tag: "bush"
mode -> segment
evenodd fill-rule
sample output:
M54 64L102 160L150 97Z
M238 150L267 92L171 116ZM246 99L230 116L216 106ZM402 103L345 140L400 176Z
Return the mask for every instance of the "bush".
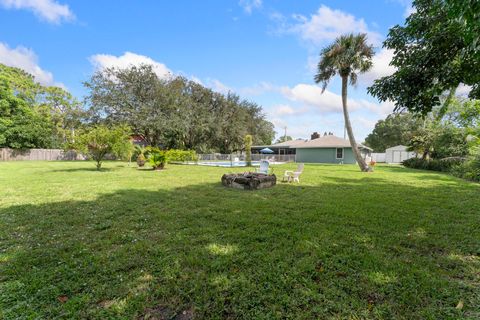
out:
M137 165L140 167L143 167L146 161L146 159L143 153L140 153L136 158Z
M185 150L171 149L167 151L166 150L167 159L168 157L168 162L179 162L194 161L198 161L198 157L195 151L193 150Z
M480 148L474 151L469 159L461 164L452 168L452 174L458 177L473 181L480 182Z
M150 148L148 151L148 159L149 163L155 171L156 170L160 170L164 168L166 163L167 163L168 159L165 151L163 151L157 148Z
M458 166L462 164L465 160L464 158L456 157L449 157L451 158L437 159L429 159L427 160L419 158L414 158L408 159L402 162L403 165L410 168L428 170L444 172L450 172L453 168Z

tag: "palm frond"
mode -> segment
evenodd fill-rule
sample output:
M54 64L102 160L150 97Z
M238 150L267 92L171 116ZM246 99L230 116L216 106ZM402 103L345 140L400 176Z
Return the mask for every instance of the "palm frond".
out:
M331 44L320 51L320 60L317 67L317 73L314 78L315 82L322 84L322 91L323 93L332 77L338 74L349 78L351 85L357 84L358 74L364 73L371 69L372 65L372 59L374 52L372 46L367 44L367 34L349 34L340 36Z

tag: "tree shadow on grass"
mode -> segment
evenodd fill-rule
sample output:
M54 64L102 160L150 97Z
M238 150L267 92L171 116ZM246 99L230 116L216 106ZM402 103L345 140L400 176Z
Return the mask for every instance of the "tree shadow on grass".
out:
M168 190L150 191L131 189L100 196L94 201L70 201L33 205L21 205L0 209L0 315L6 318L146 318L150 316L178 318L188 314L199 319L218 318L254 319L259 318L402 318L407 319L475 317L480 315L478 289L479 276L478 189L449 185L424 188L392 183L377 178L366 184L354 179L326 179L318 186L280 184L273 188L253 192L224 188L218 183L194 185ZM454 308L461 299L465 306L462 310Z
M113 171L117 169L114 167L102 167L99 171L97 168L93 167L82 167L80 168L71 168L59 169L51 170L51 172L95 172L104 172Z

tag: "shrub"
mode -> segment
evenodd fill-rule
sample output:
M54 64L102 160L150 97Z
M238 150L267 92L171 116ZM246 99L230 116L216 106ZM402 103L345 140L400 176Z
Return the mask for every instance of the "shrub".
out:
M150 164L154 170L160 170L164 168L166 163L167 163L167 156L165 151L160 150L157 148L151 148L149 152L148 159Z
M169 163L172 162L179 162L194 161L198 161L198 157L195 151L193 150L185 150L171 149L165 152Z
M464 162L465 158L455 157L449 157L451 158L439 159L427 159L415 158L407 159L401 163L406 167L417 169L430 170L434 171L447 172L451 171L452 168L460 165Z
M146 161L146 159L143 153L141 153L137 156L136 160L137 164L139 167L143 167Z
M480 182L480 148L476 148L478 149L474 149L469 159L461 164L452 168L452 174L458 177L473 181Z

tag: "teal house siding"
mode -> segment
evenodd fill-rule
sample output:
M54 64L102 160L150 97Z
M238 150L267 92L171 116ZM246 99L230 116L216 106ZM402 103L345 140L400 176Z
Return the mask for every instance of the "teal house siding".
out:
M298 148L296 151L296 162L311 163L337 163L352 164L356 163L353 153L351 148L344 148L344 155L343 159L336 159L336 148Z

